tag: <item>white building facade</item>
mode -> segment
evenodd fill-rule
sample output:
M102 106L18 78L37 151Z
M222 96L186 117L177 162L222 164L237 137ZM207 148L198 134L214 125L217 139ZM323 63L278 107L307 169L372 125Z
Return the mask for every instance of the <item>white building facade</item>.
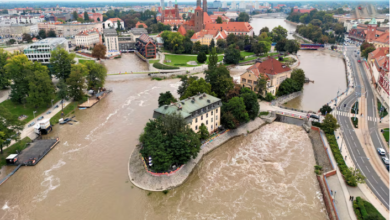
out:
M63 48L67 51L69 52L69 47L68 42L69 41L64 38L47 38L40 41L36 42L24 49L24 53L30 61L36 62L40 62L44 64L50 64L51 52L59 48Z

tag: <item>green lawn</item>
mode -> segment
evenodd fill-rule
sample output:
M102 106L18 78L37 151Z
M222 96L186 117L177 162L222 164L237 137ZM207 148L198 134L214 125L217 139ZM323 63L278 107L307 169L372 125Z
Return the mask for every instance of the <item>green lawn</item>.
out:
M385 128L383 134L386 141L387 142L389 142L389 128Z
M87 60L79 59L79 63L86 64L84 63L90 62L95 63L95 61L93 60Z
M252 52L240 51L240 55L242 56L246 56L253 55L255 54Z
M158 60L148 60L149 62L149 64L158 63L160 61Z
M187 62L192 61L196 61L199 65L201 64L197 62L197 56L176 55L167 54L164 59L172 61L169 63L163 63L166 65L180 67L193 67L198 65L188 65ZM218 55L218 62L222 61L224 56L225 55ZM204 63L205 65L208 61L209 54L208 56L207 54L207 59L205 63Z
M11 154L15 154L17 150L19 152L25 148L26 144L31 142L31 139L28 137L26 137L16 143L12 145L3 151L3 154L0 154L0 168L4 165L6 165L6 161L5 158L9 156Z
M38 108L32 107L26 103L24 107L24 105L15 103L10 100L5 100L4 102L0 103L0 106L4 106L7 109L13 114L19 116L24 115L28 116L22 122L25 124L32 120L34 116L33 111L37 111L35 114L36 117L51 108L51 103L49 107L45 106L46 107L40 107ZM58 97L56 97L53 102L53 104L60 100Z
M388 113L384 107L383 109L385 110L381 112L380 115L381 118L387 116L388 114ZM377 101L378 112L381 110L382 104L379 100L378 98Z
M253 60L257 59L259 57L249 57L244 60L240 60L239 63L240 63Z

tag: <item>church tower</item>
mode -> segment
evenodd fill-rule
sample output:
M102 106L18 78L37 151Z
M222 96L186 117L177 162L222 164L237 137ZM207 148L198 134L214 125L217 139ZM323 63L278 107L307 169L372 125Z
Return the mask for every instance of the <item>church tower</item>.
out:
M203 12L206 12L207 14L207 0L203 0Z
M197 0L197 4L196 8L199 7L201 7L201 0Z
M367 27L366 41L369 42L371 42L375 40L376 39L376 35L377 23L375 18L372 18L372 19L369 23Z
M194 31L197 32L201 31L203 28L203 11L201 7L197 7L195 10L195 16L194 14L195 20L195 27Z
M178 7L177 0L175 0L175 17L176 19L180 19L180 17Z

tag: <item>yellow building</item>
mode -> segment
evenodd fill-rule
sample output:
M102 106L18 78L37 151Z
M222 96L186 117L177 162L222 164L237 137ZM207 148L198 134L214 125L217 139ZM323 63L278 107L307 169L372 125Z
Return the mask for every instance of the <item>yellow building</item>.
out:
M227 35L228 35L226 31L210 30L200 30L202 31L197 32L191 37L191 41L195 43L195 42L199 41L202 45L210 45L212 39L214 39L214 43L216 44L218 39L226 39Z
M241 82L240 83L241 85L249 88L253 91L257 91L256 87L259 77L264 77L267 82L266 91L274 95L276 94L277 90L282 82L286 79L291 77L291 68L271 57L268 57L268 59L262 62L257 62L252 66L248 68L246 72L241 75L240 78Z
M220 99L205 93L202 93L177 102L170 105L165 105L155 109L153 114L153 118L163 117L164 115L176 113L180 114L188 123L188 124L194 132L198 132L201 124L205 125L210 133L216 131L220 125L220 119L221 109L222 103Z

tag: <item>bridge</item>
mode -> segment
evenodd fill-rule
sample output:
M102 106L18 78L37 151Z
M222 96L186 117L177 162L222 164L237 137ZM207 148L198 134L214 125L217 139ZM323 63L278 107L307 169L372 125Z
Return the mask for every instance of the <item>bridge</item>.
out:
M320 48L324 48L324 44L301 44L301 48L299 49L308 50L316 50Z
M285 18L288 16L284 13L281 12L277 13L270 13L260 14L252 15L251 18Z

